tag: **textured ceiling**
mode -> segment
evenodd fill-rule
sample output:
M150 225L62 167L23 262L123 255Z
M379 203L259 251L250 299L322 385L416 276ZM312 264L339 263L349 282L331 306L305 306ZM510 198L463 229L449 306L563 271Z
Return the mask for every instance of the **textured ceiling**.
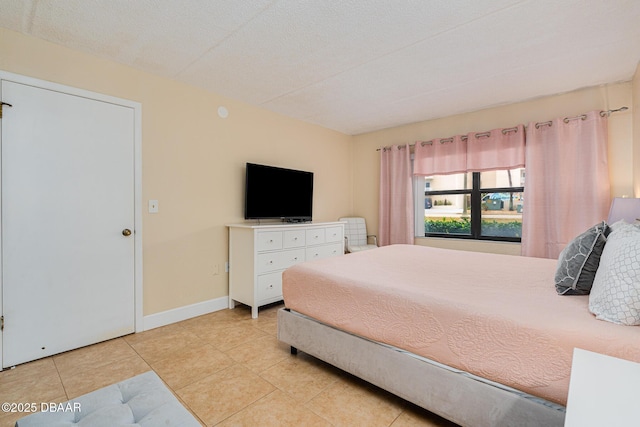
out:
M631 78L640 59L640 0L625 0L211 0L0 0L0 26L135 67L144 71L192 84L272 111L349 134L355 134L440 117Z

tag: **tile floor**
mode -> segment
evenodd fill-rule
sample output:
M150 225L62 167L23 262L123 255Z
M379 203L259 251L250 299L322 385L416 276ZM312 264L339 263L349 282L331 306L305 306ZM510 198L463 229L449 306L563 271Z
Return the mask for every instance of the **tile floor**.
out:
M252 319L248 307L240 306L233 310L224 310L152 330L108 341L25 364L0 372L0 401L10 402L62 402L153 369L188 409L206 426L428 426L451 427L455 425L316 359L303 353L291 356L288 347L276 339L276 311L283 305L274 305L260 310L258 319ZM0 426L13 426L16 420L26 414L0 412Z

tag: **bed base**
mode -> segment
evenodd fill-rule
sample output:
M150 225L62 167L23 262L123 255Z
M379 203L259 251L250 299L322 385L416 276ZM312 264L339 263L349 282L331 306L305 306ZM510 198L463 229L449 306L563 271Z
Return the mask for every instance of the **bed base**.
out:
M478 380L464 373L452 371L428 362L410 353L347 333L284 308L278 311L278 339L291 346L291 353L296 354L298 350L302 351L354 375L417 405L465 427L493 427L502 426L545 427L564 426L565 412L556 408Z

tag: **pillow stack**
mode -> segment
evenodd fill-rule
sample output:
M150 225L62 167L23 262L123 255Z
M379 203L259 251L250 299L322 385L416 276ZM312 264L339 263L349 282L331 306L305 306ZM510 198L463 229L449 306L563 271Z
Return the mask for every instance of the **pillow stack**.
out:
M556 292L561 295L589 295L589 309L598 319L624 325L640 325L640 224L629 224L622 220L609 227L605 222L593 226L569 243L559 256L555 279Z
M623 325L640 325L640 227L634 224L630 224L620 221L612 226L612 231L607 240L593 284L589 299L589 310L599 319Z

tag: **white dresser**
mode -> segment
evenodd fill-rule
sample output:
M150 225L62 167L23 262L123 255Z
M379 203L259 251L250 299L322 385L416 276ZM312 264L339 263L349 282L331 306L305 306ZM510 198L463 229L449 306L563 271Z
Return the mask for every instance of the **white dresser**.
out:
M325 222L317 223L283 224L284 223L255 225L247 224L229 224L229 308L234 308L236 301L252 307L252 318L258 318L258 307L282 300L282 272L287 268L297 263L309 260L344 255L344 222Z

